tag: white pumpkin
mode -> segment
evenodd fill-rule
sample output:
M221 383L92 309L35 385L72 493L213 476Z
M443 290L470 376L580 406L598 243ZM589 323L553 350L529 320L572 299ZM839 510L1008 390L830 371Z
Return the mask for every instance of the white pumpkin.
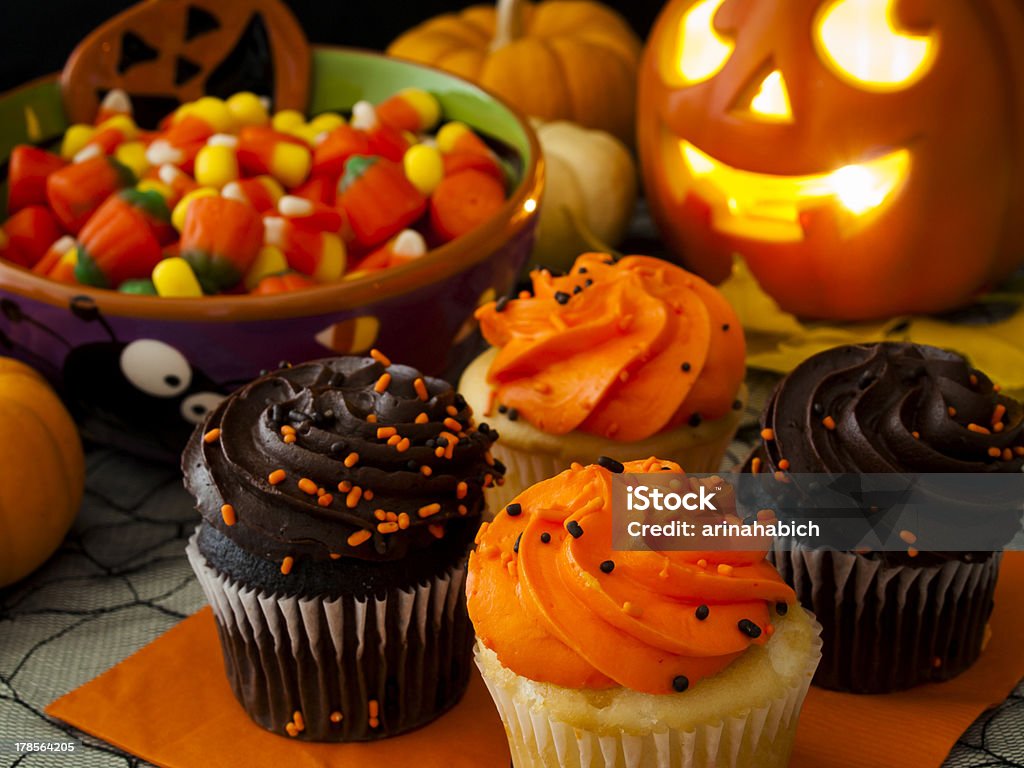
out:
M545 187L531 264L566 270L580 253L617 246L625 235L637 198L637 171L632 155L623 143L607 132L587 129L568 121L534 122L545 159Z

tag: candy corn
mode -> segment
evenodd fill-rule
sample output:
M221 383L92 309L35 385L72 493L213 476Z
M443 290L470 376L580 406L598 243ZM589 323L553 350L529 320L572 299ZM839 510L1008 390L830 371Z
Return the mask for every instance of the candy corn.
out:
M134 173L110 157L100 156L78 163L72 163L50 174L47 178L46 186L47 200L51 209L66 231L77 234L89 218L107 198L119 189L135 183Z
M50 174L63 168L65 164L63 159L44 150L26 145L18 145L12 151L9 159L7 212L14 213L29 205L45 204L47 202L46 191L47 180Z
M355 155L346 162L344 174L339 183L338 204L344 212L352 229L355 241L363 247L371 247L381 243L411 224L422 215L426 206L426 199L408 180L399 166L376 156Z
M250 267L263 244L263 221L256 211L244 203L217 196L204 196L193 199L186 212L180 242L181 257L190 264L205 292L213 293L234 287Z

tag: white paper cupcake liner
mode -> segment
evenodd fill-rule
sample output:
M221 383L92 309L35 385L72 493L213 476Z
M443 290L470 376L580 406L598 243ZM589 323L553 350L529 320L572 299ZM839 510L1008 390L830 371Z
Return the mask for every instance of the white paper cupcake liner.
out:
M1002 555L997 552L983 562L971 563L954 560L933 566L893 565L852 553L790 544L788 549L777 540L770 554L781 575L793 586L799 601L816 615L823 627L824 654L814 682L825 688L861 693L881 693L952 678L972 665L981 653Z
M478 641L475 651L478 665L504 724L515 768L784 768L788 763L800 711L820 656L820 627L809 614L815 633L815 641L805 669L794 683L775 698L758 703L728 718L712 719L687 730L666 729L642 734L622 732L605 736L579 728L557 719L530 702L520 698L500 683L489 678L480 659L481 647ZM698 687L688 695L700 695Z
M193 534L185 551L214 613L218 627L228 677L236 697L255 722L270 731L312 741L364 741L395 735L428 723L459 701L468 682L473 631L465 610L464 561L425 584L362 600L346 595L329 599L264 594L231 580L206 563ZM302 731L295 730L295 712L301 713Z

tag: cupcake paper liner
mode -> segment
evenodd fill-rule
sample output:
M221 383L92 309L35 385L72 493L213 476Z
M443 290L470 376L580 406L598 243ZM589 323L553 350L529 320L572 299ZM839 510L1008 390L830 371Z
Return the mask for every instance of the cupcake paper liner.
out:
M261 594L217 572L202 556L193 535L185 551L216 617L228 677L235 696L256 723L272 732L312 741L367 741L395 735L428 723L459 702L468 682L473 634L464 603L465 562L424 584L363 600L347 595L331 599Z
M489 679L479 658L481 647L478 641L475 650L478 665L504 724L515 768L784 768L788 763L800 711L821 652L820 626L809 616L816 633L811 656L799 680L778 696L723 719L711 719L688 730L667 730L638 734L623 732L601 735L556 719L527 701L518 698L495 680ZM699 695L699 687L692 694Z
M823 627L824 654L813 683L825 688L858 693L882 693L950 679L970 667L983 650L1002 553L996 553L982 563L967 563L955 560L932 566L890 565L860 555L828 549L816 549L796 543L786 550L777 540L770 555L784 578L793 587L802 606L814 612Z
M604 451L591 454L553 454L515 448L507 441L498 440L492 448L493 455L506 465L505 484L487 490L488 505L490 510L499 511L526 488L556 475L568 468L574 461L586 465L595 463L602 453L621 461L647 458L652 454L634 455L636 451L630 451L630 444L626 443L619 448L612 444L605 447ZM692 473L708 473L717 471L732 441L739 423L738 418L734 427L704 442L671 448L655 452L659 458L677 462L686 471Z

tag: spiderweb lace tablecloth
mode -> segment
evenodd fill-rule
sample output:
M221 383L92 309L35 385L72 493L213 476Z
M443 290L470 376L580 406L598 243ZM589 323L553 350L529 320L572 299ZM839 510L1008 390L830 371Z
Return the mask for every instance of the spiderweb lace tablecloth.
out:
M0 753L0 766L106 767L147 765L142 761L46 717L41 711L51 700L88 681L147 644L205 603L184 555L185 543L198 518L174 468L144 463L130 456L96 448L87 453L87 490L82 512L62 548L45 566L25 582L0 592L0 743L11 740L56 740L70 736L82 740L84 747L72 756L37 754L20 757ZM989 768L1024 765L1024 684L1002 706L985 714L961 739L947 761L948 768ZM752 398L743 425L723 465L730 466L740 461L757 435L756 418L771 381L757 375L751 379Z

